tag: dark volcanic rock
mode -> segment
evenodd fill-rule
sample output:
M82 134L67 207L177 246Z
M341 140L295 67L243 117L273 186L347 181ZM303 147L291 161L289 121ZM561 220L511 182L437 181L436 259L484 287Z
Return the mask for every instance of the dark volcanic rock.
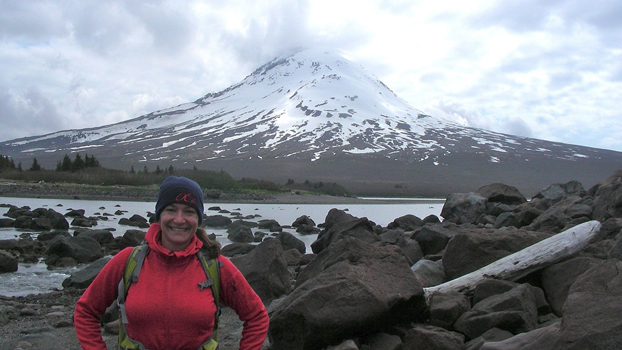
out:
M283 254L283 250L279 241L275 239L268 239L260 244L254 249L247 254L242 256L232 257L231 260L244 276L255 291L264 302L268 302L290 292L291 288L290 276L287 267L287 262Z
M314 271L271 311L271 323L269 333L272 350L285 350L320 349L328 345L357 336L367 336L380 329L400 321L424 319L426 309L422 288L410 270L403 257L387 249L375 247L353 237L347 237L331 245L311 262L307 268Z
M472 193L458 193L450 194L446 200L442 209L441 215L444 219L458 224L471 223L476 223L480 216L486 213L486 209L487 199L479 194L471 192Z
M480 187L476 192L487 199L490 203L500 203L512 205L522 204L522 203L526 202L526 199L520 192L516 187L511 186L499 183L492 184Z
M443 266L448 279L453 279L474 271L504 257L551 236L545 233L514 229L497 230L491 229L461 228L459 232L450 240L443 255Z

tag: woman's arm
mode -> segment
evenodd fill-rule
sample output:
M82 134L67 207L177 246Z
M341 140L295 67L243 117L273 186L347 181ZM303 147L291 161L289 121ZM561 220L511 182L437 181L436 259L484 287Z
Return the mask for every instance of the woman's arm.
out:
M240 350L261 350L268 331L269 323L269 318L267 312L263 303L259 297L254 291L241 273L226 257L219 256L218 260L222 262L221 273L221 302L225 305L230 307L237 313L239 318L244 322L243 325L242 337L240 341Z
M74 313L74 323L77 336L83 349L88 350L106 350L106 346L101 335L100 318L117 297L117 290L118 284L124 274L125 264L132 250L131 247L125 249L114 256L104 267L96 277L77 302Z

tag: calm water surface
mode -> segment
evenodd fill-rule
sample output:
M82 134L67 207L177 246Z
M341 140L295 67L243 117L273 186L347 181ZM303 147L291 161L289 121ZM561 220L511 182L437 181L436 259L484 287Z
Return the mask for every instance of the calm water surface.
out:
M312 218L316 224L323 223L328 212L333 208L346 210L355 217L365 217L379 225L385 227L396 218L408 214L412 214L422 218L432 214L439 216L445 200L435 199L413 199L399 204L281 204L205 203L206 215L218 215L218 212L207 208L216 207L232 212L236 212L245 217L255 217L247 220L254 221L265 219L274 219L284 226L291 225L299 216L306 215ZM18 198L0 197L0 204L9 204L21 207L27 206L32 209L41 208L49 208L63 214L72 209L85 209L85 216L104 216L104 214L113 214L106 220L101 220L92 229L113 229L113 236L122 236L126 230L136 228L118 224L119 220L137 214L146 218L148 213L154 211L155 202L107 201L74 200L56 199ZM26 295L32 293L41 293L56 289L62 289L62 283L76 268L48 271L44 263L36 264L20 264L17 272L0 274L0 295L9 296ZM20 235L29 234L34 238L39 233L34 231L17 230L10 228L0 228L0 239L17 239ZM219 242L224 246L230 243L227 237L226 230L207 228L208 233L215 233ZM284 228L307 244L307 252L311 252L310 246L318 235L299 235L292 229ZM4 215L9 209L0 206L0 215Z

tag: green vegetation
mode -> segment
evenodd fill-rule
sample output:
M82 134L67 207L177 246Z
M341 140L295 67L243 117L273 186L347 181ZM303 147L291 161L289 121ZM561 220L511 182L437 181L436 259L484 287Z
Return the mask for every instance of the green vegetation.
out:
M288 179L285 187L291 190L308 191L321 193L333 196L351 196L348 190L344 187L336 183L326 184L322 182L310 182L309 180L305 180L303 184L296 184L293 179Z
M76 154L73 160L67 155L57 162L56 170L43 169L34 157L31 167L26 171L22 170L21 163L16 167L11 157L0 155L0 178L14 181L79 184L97 186L158 186L168 175L183 176L196 181L203 189L219 190L225 192L265 192L300 191L326 194L334 196L350 196L349 192L342 186L335 183L325 184L321 182L313 183L307 180L303 183L297 185L291 178L284 187L270 181L247 178L243 178L238 181L222 170L218 171L191 169L175 169L172 165L162 168L158 165L152 172L145 164L141 170L136 171L133 165L129 171L115 170L101 167L98 160L93 156Z

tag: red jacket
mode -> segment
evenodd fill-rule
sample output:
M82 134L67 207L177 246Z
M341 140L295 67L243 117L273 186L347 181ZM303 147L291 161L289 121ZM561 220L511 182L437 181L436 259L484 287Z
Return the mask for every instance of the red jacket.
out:
M151 250L145 259L137 282L132 284L126 297L126 307L128 320L127 331L129 337L144 344L149 350L172 349L197 349L212 333L216 309L211 288L199 289L199 284L207 279L196 253L202 246L202 242L195 237L184 251L172 252L160 245L160 227L157 223L151 225L145 237ZM118 296L117 287L123 275L126 262L133 248L127 248L114 256L101 271L76 304L74 319L76 333L83 349L90 350L107 350L102 338L99 318ZM218 260L222 262L220 292L221 304L232 308L244 323L239 350L258 350L262 347L269 325L269 319L262 301L252 289L239 270L225 257L219 255Z

